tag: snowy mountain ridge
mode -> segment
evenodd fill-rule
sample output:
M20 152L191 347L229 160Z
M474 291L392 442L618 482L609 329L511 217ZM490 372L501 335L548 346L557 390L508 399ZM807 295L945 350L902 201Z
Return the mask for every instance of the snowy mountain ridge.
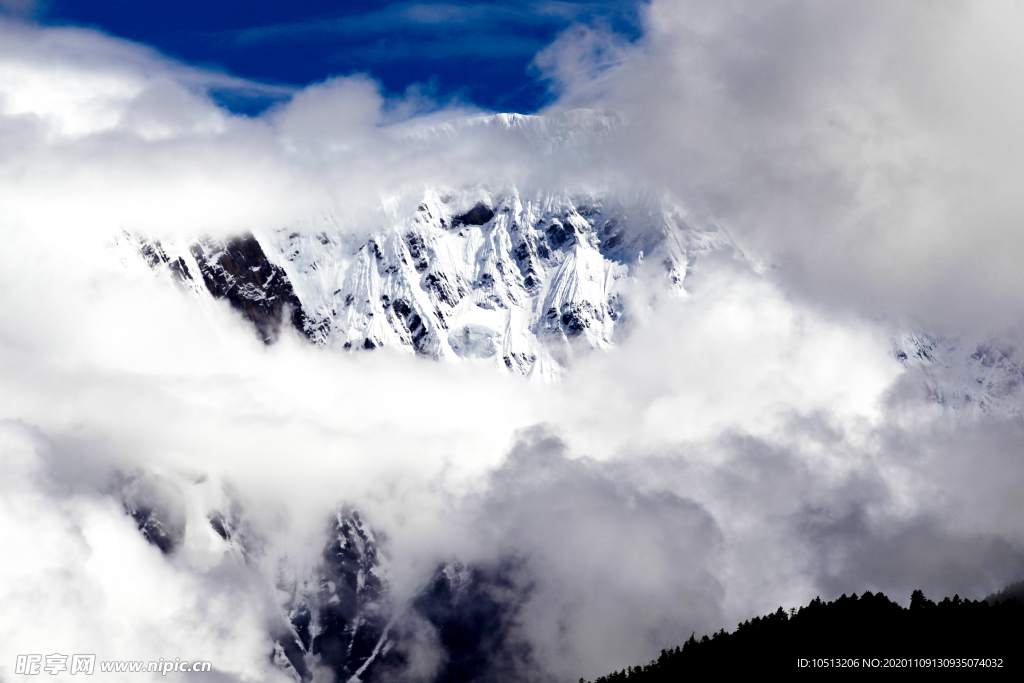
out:
M412 215L396 215L387 227L368 235L354 235L337 214L325 212L297 224L270 232L221 241L199 238L188 244L124 236L121 245L143 254L150 266L161 266L196 294L226 298L253 323L265 342L276 340L283 318L315 344L328 349L392 348L436 359L481 362L499 370L546 380L557 379L580 351L611 348L627 317L621 296L623 286L633 277L662 277L671 289L681 291L688 269L701 254L721 249L742 257L725 232L714 225L697 227L681 204L648 192L623 199L595 192L492 190L482 186L467 189L426 189Z
M469 187L434 186L381 199L374 226L360 226L342 209L326 210L277 229L219 240L202 236L158 242L126 233L117 242L125 266L142 262L167 274L197 296L225 300L251 322L264 342L273 343L286 325L326 350L390 348L439 360L477 363L545 382L559 379L579 353L612 347L627 331L630 315L622 291L635 279L659 279L667 291L681 293L693 262L709 252L725 253L751 264L723 229L711 222L696 220L679 200L653 190L624 192L482 183ZM1012 342L935 336L908 322L892 327L892 355L921 378L931 400L960 414L1020 415L1024 367ZM501 131L525 142L533 154L577 153L625 125L618 113L579 109L546 116L511 114L478 115L398 133L414 138L454 139L476 130Z

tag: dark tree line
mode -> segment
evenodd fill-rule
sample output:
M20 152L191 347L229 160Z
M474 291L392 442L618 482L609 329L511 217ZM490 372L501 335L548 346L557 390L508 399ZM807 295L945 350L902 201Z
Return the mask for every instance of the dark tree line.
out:
M881 593L845 596L827 603L817 598L804 607L787 612L780 607L776 612L740 623L732 634L724 630L697 638L693 634L683 646L664 650L657 660L598 678L592 683L648 683L677 682L688 676L703 674L718 675L731 672L770 673L775 672L824 674L819 668L856 663L855 669L873 668L868 665L939 668L939 659L949 666L969 664L974 675L1024 669L1020 664L1024 657L1024 603L1016 591L1008 590L982 601L963 600L957 596L934 603L919 590L913 591L909 608L902 607ZM989 665L1001 660L1002 668L979 667L978 659L988 660Z

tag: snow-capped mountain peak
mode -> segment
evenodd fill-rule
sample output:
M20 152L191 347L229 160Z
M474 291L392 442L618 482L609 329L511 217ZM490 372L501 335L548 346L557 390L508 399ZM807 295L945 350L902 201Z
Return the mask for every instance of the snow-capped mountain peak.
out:
M695 226L682 205L651 192L622 197L606 192L573 192L561 189L522 190L516 187L427 188L425 189L412 213L395 215L382 229L355 235L335 212L325 212L277 230L220 241L198 237L190 243L154 243L139 237L127 240L154 266L164 267L194 291L227 300L253 322L264 341L275 341L283 323L289 323L315 344L334 350L392 348L437 359L479 361L501 370L548 380L557 378L581 350L610 348L627 315L622 288L639 274L642 261L660 264L659 274L670 290L682 288L690 264L703 252L726 249L738 253L722 229Z

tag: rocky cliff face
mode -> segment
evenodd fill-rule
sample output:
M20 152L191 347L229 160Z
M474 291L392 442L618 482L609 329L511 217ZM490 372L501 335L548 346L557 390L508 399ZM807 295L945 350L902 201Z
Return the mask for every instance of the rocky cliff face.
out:
M323 680L326 671L337 681L385 682L401 679L415 668L421 680L443 683L489 680L544 680L532 662L530 647L516 633L519 610L529 595L530 581L523 564L512 556L488 566L467 565L455 560L440 564L411 600L399 604L392 592L385 542L357 510L343 504L330 519L327 539L317 563L303 569L286 559L273 572L265 563L262 540L249 526L245 512L231 494L207 481L150 471L122 476L111 489L144 538L173 561L200 565L227 562L272 579L277 615L267 626L268 657L278 667L298 681ZM430 651L426 667L421 660L424 648Z
M199 294L204 290L215 298L225 300L253 324L259 337L268 344L278 341L283 323L289 324L301 333L305 333L308 323L301 304L284 269L270 260L257 239L249 233L226 240L198 239L187 246L187 252L183 252L180 245L165 245L158 241L124 234L122 241L135 245L151 268L165 268L174 281Z
M391 596L386 559L374 533L355 509L343 507L333 520L331 537L315 572L279 585L289 596L281 608L288 622L275 636L274 662L300 680L312 680L319 669L328 669L337 681L385 682L403 678L413 667L435 683L490 680L537 680L531 661L529 646L514 634L518 609L528 595L529 586L521 580L522 567L512 558L491 566L468 566L456 561L442 564L410 604L398 605ZM433 669L426 671L412 662L425 640L433 651Z
M317 667L327 668L335 674L335 680L345 681L366 675L376 663L395 643L389 637L393 609L388 596L386 572L374 533L355 509L342 507L332 521L328 544L323 551L321 561L312 576L287 576L279 587L289 596L281 608L287 618L284 627L275 636L275 662L301 679L307 679Z

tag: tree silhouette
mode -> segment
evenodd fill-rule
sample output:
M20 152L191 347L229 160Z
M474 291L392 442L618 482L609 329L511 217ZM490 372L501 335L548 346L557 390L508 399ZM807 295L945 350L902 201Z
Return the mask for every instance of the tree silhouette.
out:
M868 668L875 659L880 669L884 660L902 659L909 666L913 660L931 659L933 668L935 658L965 661L976 673L1022 669L1016 656L1024 630L1024 600L1014 597L1000 600L1001 593L982 601L963 600L957 594L936 604L917 589L911 593L910 607L905 609L881 593L845 594L830 603L815 597L808 605L786 612L781 606L772 614L744 621L731 633L721 629L710 637L706 634L698 640L693 633L681 647L663 650L657 660L600 677L593 683L673 683L691 675L720 676L724 673L811 672L822 675L810 662L815 659L857 661L857 669Z

